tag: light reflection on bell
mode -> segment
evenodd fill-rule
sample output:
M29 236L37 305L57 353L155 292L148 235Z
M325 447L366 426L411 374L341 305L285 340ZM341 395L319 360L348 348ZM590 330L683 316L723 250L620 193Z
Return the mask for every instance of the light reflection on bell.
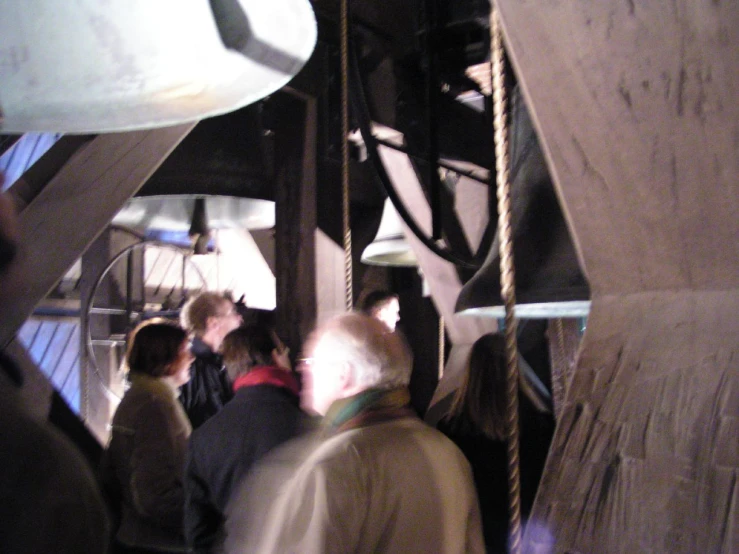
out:
M385 202L381 222L376 236L373 242L366 247L361 257L361 262L370 265L397 267L415 267L419 265L415 254L406 240L404 234L401 219L389 197Z
M163 195L159 196L142 196L129 199L113 220L113 224L126 227L145 234L151 230L164 231L188 231L192 225L194 212L199 201L203 203L203 207L207 214L208 227L212 229L235 228L244 228L252 230L272 228L275 223L275 205L273 201L258 199L222 196L184 195Z
M233 111L254 102L281 88L301 69L313 51L317 36L316 20L309 0L212 0L208 1L154 0L77 0L68 3L55 0L11 0L0 2L0 110L5 120L0 122L2 133L41 131L76 133L116 131L167 126Z
M275 223L275 205L273 201L258 199L220 196L176 195L148 196L130 198L112 221L113 225L126 228L142 235L148 239L186 247L193 246L196 254L207 253L212 230L229 229L239 229L256 230L273 228Z

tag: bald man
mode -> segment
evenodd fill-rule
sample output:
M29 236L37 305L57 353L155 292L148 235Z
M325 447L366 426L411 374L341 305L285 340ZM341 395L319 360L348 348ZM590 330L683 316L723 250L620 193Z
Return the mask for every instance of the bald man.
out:
M478 502L468 461L451 441L419 420L409 407L408 383L411 370L411 356L400 336L390 332L383 323L366 315L353 313L340 316L320 327L309 340L302 367L304 385L302 402L305 408L323 416L321 433L295 468L281 474L285 484L279 487L270 508L247 503L254 495L244 494L230 509L226 550L230 552L370 553L427 553L456 554L484 552ZM258 525L245 524L240 515L265 509L269 516ZM263 483L269 472L261 472L255 479ZM284 455L278 462L284 466Z

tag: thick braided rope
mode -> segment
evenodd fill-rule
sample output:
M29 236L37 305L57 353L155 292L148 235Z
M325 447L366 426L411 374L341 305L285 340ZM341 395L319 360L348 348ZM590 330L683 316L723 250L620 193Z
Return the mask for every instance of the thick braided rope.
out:
M341 89L342 135L342 214L344 257L345 279L345 306L347 311L351 311L353 307L353 275L352 252L352 237L350 223L349 172L349 146L348 142L349 130L348 70L348 0L341 0L340 13L341 22L340 27Z
M441 380L443 376L444 371L445 355L445 322L443 316L439 316L438 341L438 379Z
M507 395L506 418L508 465L509 513L509 553L520 553L521 547L520 479L519 460L518 385L519 378L517 361L518 355L516 342L517 324L514 313L515 301L515 275L512 250L508 142L506 105L507 101L504 83L504 66L502 36L497 10L491 8L490 22L494 120L498 211L498 230L500 241L501 291L505 307L505 332L507 371Z

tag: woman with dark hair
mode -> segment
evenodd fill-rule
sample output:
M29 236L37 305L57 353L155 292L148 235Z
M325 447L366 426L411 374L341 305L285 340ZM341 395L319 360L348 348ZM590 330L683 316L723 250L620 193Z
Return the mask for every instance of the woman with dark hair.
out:
M507 373L504 335L487 333L473 344L463 382L451 398L451 405L437 427L457 444L471 463L480 504L487 553L503 553L507 552L508 511L507 452L506 437ZM547 454L554 428L554 422L550 412L545 408L546 403L524 375L520 381L519 417L521 433L520 447L521 505L522 518L526 519L530 513Z
M179 388L190 379L189 369L193 359L187 334L182 328L169 321L158 319L145 322L133 331L126 358L129 371L130 386L114 415L110 442L103 457L102 468L103 484L113 508L119 511L120 523L115 538L115 551L124 553L187 552L183 535L183 514L184 506L183 475L187 443L191 430L190 422L177 398Z
M227 505L240 480L270 451L307 430L311 419L300 409L298 383L291 369L289 350L272 330L263 326L247 325L231 331L223 340L222 351L225 364L234 388L234 397L221 411L195 430L190 440L185 476L185 537L195 553L211 552L221 540Z

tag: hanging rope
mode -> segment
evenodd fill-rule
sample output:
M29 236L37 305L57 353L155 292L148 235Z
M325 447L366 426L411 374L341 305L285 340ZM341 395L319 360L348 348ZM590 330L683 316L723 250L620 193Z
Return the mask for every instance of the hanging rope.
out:
M349 146L348 142L349 130L348 70L348 0L341 0L340 7L340 41L341 75L342 148L342 215L345 277L345 306L347 311L351 311L353 307L353 274L352 251L352 239L350 221L349 174Z
M519 465L518 384L519 380L517 360L518 356L516 341L517 323L514 312L515 302L515 275L512 250L507 118L507 102L504 79L504 56L501 31L497 10L491 7L490 21L491 43L491 70L493 85L494 131L496 163L496 189L498 204L498 230L500 241L501 291L505 307L505 332L507 371L507 395L506 418L508 466L509 514L509 552L518 554L521 550L520 474Z
M445 322L443 316L439 316L438 343L438 378L439 382L443 377L445 364Z

